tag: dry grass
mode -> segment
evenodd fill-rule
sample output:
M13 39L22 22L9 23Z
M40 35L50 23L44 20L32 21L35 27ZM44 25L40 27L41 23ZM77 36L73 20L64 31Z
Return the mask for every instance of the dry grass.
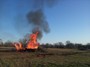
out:
M39 56L36 55L40 52L0 52L0 67L90 67L90 52L88 51L79 51L75 49L58 49L50 48L46 50L49 51L47 52L52 54L50 55L46 55L45 57Z

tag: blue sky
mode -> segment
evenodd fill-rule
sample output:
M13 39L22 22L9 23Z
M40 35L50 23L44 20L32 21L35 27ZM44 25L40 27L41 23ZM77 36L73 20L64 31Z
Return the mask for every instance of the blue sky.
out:
M50 43L63 42L63 43L67 41L68 40L69 40L74 43L76 42L77 43L85 43L90 42L90 0L61 0L60 2L55 5L51 8L47 7L44 8L44 11L45 15L50 27L50 33L46 34L45 33L42 39L41 39L40 43ZM26 19L26 15L31 9L32 11L32 2L28 0L4 0L5 1L0 3L0 9L1 7L0 12L0 38L4 41L10 40L15 41L16 41L21 38L27 33L30 32L31 26L32 25L29 25ZM17 22L22 22L20 23ZM0 0L2 1L4 1L2 0Z

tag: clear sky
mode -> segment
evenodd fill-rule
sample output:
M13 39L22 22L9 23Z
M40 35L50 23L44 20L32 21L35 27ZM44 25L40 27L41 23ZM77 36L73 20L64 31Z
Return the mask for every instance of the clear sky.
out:
M68 40L69 40L74 43L76 42L77 43L85 43L90 42L90 0L60 0L59 3L58 3L51 8L45 7L44 10L45 15L50 27L50 33L46 34L45 33L42 39L41 39L40 43L49 43L64 42ZM32 10L32 2L29 0L0 0L1 1L0 4L0 37L3 41L12 40L12 41L16 41L22 37L27 33L30 32L31 26L29 25L28 24L27 20L24 18L26 18L26 14L31 10Z

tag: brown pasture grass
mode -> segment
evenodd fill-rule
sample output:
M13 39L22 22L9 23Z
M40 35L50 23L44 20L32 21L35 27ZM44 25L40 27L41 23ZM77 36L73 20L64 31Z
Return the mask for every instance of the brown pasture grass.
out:
M0 67L90 67L90 52L88 51L80 51L76 49L60 49L52 48L48 48L47 51L46 55L44 56L46 57L42 57L42 53L40 56L36 56L41 52L16 52L18 51L14 52L13 51L11 52L0 52Z

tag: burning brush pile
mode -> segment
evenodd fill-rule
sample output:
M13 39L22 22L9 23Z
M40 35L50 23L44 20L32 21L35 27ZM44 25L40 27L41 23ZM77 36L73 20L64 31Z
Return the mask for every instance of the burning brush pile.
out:
M15 47L17 51L23 51L30 50L34 50L38 49L39 45L38 41L37 43L37 38L38 32L34 33L30 35L30 40L27 44L26 47L23 47L22 43L14 43Z
M44 7L48 7L46 6L50 7L53 6L56 2L58 0L34 0L32 1L33 5L33 8L32 6L33 10L32 8L31 11L27 13L26 17L28 21L28 25L29 24L33 27L31 28L32 30L31 29L32 33L30 36L30 39L26 46L27 47L23 47L22 43L16 43L14 44L16 48L18 51L23 50L29 50L34 49L38 49L39 45L40 44L36 41L39 40L42 38L44 32L45 33L49 33L50 31L49 24L48 26L48 21L46 19L44 12ZM19 22L20 24L22 23L20 22Z
M29 23L33 26L32 29L32 34L30 35L30 39L25 48L23 46L21 43L15 43L15 46L18 51L23 50L28 50L35 49L33 50L38 49L39 43L36 41L39 40L42 38L44 32L47 33L50 31L49 28L49 26L46 20L45 21L45 17L43 11L41 9L37 9L39 10L32 11L27 14L27 18Z

